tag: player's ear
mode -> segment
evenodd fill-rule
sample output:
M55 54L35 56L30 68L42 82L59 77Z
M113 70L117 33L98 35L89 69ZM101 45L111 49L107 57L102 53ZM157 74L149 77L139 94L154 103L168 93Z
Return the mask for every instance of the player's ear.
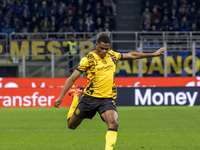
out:
M96 47L100 46L98 45L100 44L96 43Z

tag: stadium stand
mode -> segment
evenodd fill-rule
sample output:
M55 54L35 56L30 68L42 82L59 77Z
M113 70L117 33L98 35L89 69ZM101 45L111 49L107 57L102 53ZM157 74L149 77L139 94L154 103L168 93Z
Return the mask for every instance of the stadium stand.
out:
M141 9L142 23L142 30L145 31L200 31L200 17L199 2L196 0L172 0L174 1L168 0L163 1L155 0L143 0L142 3Z
M116 6L115 1L111 0L86 0L88 1L80 0L36 0L32 1L24 0L2 0L0 3L0 29L1 33L5 33L9 34L13 32L17 33L32 32L36 33L39 32L86 32L113 31L115 30L115 22L114 17L116 14Z

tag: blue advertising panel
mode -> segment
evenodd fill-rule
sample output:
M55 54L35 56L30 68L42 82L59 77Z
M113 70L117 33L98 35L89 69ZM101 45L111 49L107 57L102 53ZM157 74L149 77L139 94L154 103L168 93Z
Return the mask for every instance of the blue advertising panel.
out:
M180 76L180 77L185 76L192 76L192 52L167 52L167 76L171 77L175 77ZM164 67L163 56L159 56L161 57L145 58L142 59L143 67L142 72L144 77L163 77L164 75ZM138 75L138 60L128 60L120 62L117 64L116 75L118 77L137 77ZM195 71L196 69L196 75L199 76L200 74L200 52L196 52L196 56L195 61L196 66Z
M200 87L139 87L141 88L133 87L128 88L122 87L118 87L118 96L116 100L116 105L119 106L189 106L200 105L200 94L199 96Z

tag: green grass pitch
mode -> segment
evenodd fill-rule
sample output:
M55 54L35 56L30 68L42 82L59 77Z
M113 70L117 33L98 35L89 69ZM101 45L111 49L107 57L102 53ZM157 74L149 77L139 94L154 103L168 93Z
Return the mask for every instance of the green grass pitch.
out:
M66 119L68 108L0 108L0 150L103 150L105 143L105 136L107 129L106 123L102 122L98 114L91 120L84 120L80 126L75 130L70 130L67 128ZM157 107L118 107L119 117L119 122L118 137L116 145L114 149L117 150L200 150L200 110L199 106L192 107L180 106L167 107L163 106Z

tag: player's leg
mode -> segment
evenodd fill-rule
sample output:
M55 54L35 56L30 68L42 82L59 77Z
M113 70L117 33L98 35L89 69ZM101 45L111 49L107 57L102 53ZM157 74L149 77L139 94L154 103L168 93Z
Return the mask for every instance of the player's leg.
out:
M75 94L71 97L73 97L73 100L68 113L67 117L68 121L72 116L75 110L75 109L77 106L79 102L78 103L79 98L77 94Z
M68 120L67 124L68 122L68 128L71 129L76 129L80 124L83 120L84 119L80 119L78 118L74 115L72 115L72 117Z
M72 116L68 119L68 127L71 129L76 129L80 124L83 120L85 118L91 119L95 116L96 112L95 106L94 106L92 102L91 104L91 99L92 99L94 98L86 95L83 95L80 102L78 102L76 107L74 108ZM77 101L76 99L73 100Z
M69 97L70 95L73 99L73 100L68 113L67 117L68 121L72 116L79 102L79 98L82 93L83 92L79 89L71 89L69 92Z
M68 123L68 127L71 129L76 129L77 126L81 123L83 119L80 119L73 115L74 112L79 102L79 98L82 92L80 89L71 89L69 93L69 95L73 97L73 100L67 116Z
M108 110L104 112L101 115L101 116L104 120L106 123L108 127L108 130L106 134L106 141L105 150L113 150L113 148L116 142L117 138L118 122L118 114L116 110Z

